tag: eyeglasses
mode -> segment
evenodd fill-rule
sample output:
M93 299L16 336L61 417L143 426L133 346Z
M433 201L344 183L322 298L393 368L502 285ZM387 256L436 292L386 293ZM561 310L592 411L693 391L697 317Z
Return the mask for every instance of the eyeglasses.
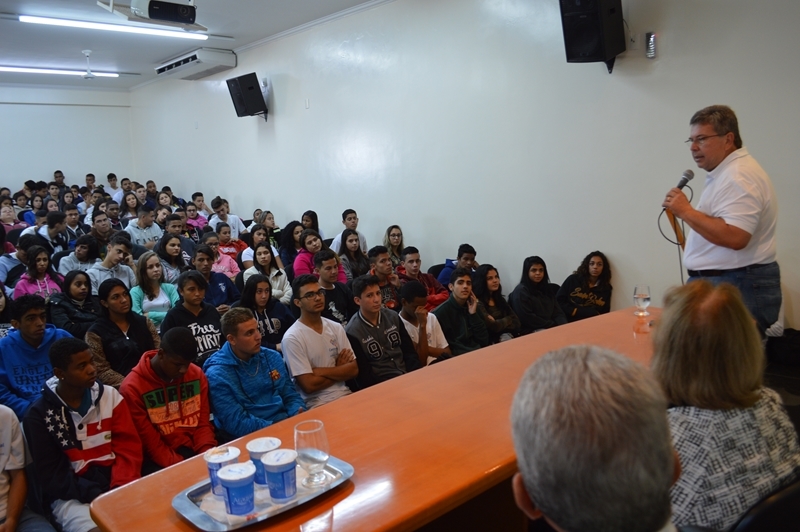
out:
M311 291L302 296L300 296L300 299L312 300L318 297L324 297L325 293L324 289L322 289L318 291Z
M719 135L718 133L717 135L700 136L693 138L689 138L684 142L690 146L696 143L701 148L709 138L718 137L722 137L728 134Z
M389 237L392 238L401 238L403 234L397 233L393 234L390 234Z

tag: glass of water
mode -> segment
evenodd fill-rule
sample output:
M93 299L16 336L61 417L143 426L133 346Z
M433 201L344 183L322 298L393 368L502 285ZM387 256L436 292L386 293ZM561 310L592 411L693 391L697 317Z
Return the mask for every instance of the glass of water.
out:
M650 293L650 289L648 285L636 285L634 291L634 303L637 308L636 312L634 314L638 316L649 316L649 312L646 310L650 303L651 298Z
M297 424L294 429L295 447L297 454L297 462L309 475L301 482L305 487L312 488L323 486L327 483L328 479L323 470L329 458L329 447L323 422L318 420L308 420Z

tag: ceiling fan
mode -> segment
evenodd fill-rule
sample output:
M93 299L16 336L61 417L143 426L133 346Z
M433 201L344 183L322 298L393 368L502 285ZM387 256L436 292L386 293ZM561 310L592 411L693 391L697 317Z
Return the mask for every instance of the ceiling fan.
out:
M92 51L90 50L82 50L83 55L86 57L87 66L86 73L82 76L84 79L91 80L96 78L95 74L92 73L90 66L89 56L91 55Z

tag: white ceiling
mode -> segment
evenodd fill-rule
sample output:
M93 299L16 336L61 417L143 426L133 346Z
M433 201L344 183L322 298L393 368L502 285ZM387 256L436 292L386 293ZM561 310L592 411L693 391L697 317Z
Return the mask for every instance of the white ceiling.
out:
M211 38L202 41L30 24L8 19L7 14L28 15L118 24L133 24L99 6L95 0L0 0L0 66L17 66L77 70L86 69L86 60L81 51L91 49L91 70L133 73L140 75L87 80L76 76L25 74L0 72L0 84L48 85L127 90L155 78L154 68L169 60L200 47L234 50L303 25L361 5L375 3L375 0L196 0L197 12L196 22L208 28L208 34L227 36L234 39Z

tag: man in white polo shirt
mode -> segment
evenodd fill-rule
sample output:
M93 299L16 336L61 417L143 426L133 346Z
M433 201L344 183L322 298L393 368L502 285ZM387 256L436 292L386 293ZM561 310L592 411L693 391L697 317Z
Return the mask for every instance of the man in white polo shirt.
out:
M691 130L688 142L694 159L698 167L708 172L703 192L696 208L692 207L685 195L680 189L674 188L668 192L663 206L690 225L683 258L691 280L703 278L715 284L727 282L737 286L741 292L746 305L756 320L761 334L777 321L781 303L780 272L776 257L777 200L769 176L743 146L735 113L727 106L714 105L700 110L690 120Z

